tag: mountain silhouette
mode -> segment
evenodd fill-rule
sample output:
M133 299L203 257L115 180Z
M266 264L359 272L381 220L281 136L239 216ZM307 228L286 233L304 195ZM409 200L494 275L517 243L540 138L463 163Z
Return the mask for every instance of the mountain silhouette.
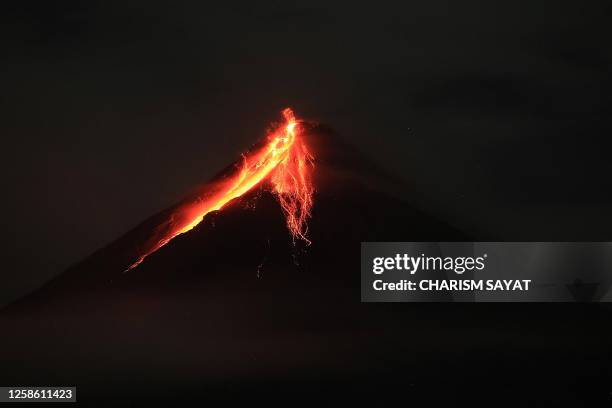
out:
M266 398L278 398L286 403L307 398L342 399L347 392L380 402L405 394L408 401L456 402L457 393L437 393L438 386L459 390L470 384L486 384L473 402L491 400L511 377L554 373L537 383L526 382L523 389L551 389L550 401L568 401L568 390L558 386L564 368L579 369L581 364L567 360L563 347L590 344L584 353L590 356L599 353L610 338L600 324L610 316L604 310L522 305L394 304L365 304L360 302L360 243L364 241L452 241L469 239L465 234L399 197L409 186L368 161L325 126L309 125L305 135L316 159L314 205L308 231L309 244L291 238L280 206L265 182L206 217L194 229L175 238L133 270L125 271L138 255L139 248L172 209L156 214L123 236L72 267L40 289L6 308L0 318L7 333L0 342L1 384L76 384L81 398L98 402L133 401L154 405L161 402ZM526 375L523 366L536 357L545 363ZM520 398L506 397L499 406L514 406ZM501 371L498 382L488 374L492 367Z
M398 193L406 188L405 184L371 163L360 153L345 143L328 128L318 125L308 125L305 133L309 144L316 154L314 210L309 223L310 246L298 239L294 242L287 229L281 208L265 181L248 193L206 216L203 222L187 233L179 236L132 271L124 271L140 254L141 246L180 203L151 217L119 239L77 264L13 307L40 300L62 303L83 293L113 291L128 288L132 290L157 286L162 290L168 286L181 286L204 282L221 269L238 270L255 278L274 266L285 269L288 276L306 272L316 275L336 265L346 262L346 266L327 278L334 279L354 275L359 268L353 270L362 241L393 240L456 240L465 238L464 234L398 198ZM226 175L235 163L216 176L211 182ZM242 272L227 272L228 276ZM186 200L194 199L191 194Z

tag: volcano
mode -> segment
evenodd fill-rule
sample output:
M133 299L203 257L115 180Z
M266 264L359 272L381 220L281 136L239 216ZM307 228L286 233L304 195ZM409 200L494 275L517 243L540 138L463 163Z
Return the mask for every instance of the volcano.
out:
M287 137L284 129L296 125L291 111L285 110L286 121L263 142L256 146L239 161L230 165L179 203L151 217L116 241L77 264L14 307L41 299L52 299L60 304L84 294L87 299L93 292L105 297L107 293L124 290L137 291L155 287L163 291L176 287L189 287L201 283L208 288L207 280L214 276L230 279L243 273L261 285L275 269L283 270L284 279L313 276L331 280L351 278L352 283L358 283L356 268L361 241L398 240L408 237L417 240L457 240L465 238L464 234L398 198L407 187L402 181L387 174L342 140L329 127L301 122L300 136L305 144L298 149L305 152L293 160L310 168L300 182L290 183L284 180L299 178L285 169L276 169L268 163L266 153L277 148L279 138ZM258 170L267 166L267 173L259 176ZM306 146L316 152L316 159L306 150Z
M364 241L466 241L466 234L414 206L397 192L409 191L409 185L383 171L324 125L302 123L302 137L313 157L313 200L303 231L292 233L286 210L272 184L262 179L241 195L206 213L197 223L151 251L151 239L177 210L193 200L194 196L150 218L114 242L80 262L49 283L4 310L1 319L5 331L0 354L2 384L77 385L79 399L103 403L122 401L154 404L172 401L229 401L261 398L265 404L277 399L285 404L308 399L343 400L347 394L380 402L402 397L417 402L454 402L465 387L488 384L477 396L484 402L507 390L508 381L523 371L530 358L538 356L540 363L527 375L541 380L535 383L522 379L521 386L555 390L549 401L569 401L575 395L571 388L558 387L568 369L580 370L577 355L567 357L567 347L584 347L579 356L595 356L609 345L610 336L600 328L609 316L601 309L592 308L513 305L425 304L361 304L360 299L360 243ZM207 186L216 185L235 171L240 162L219 173ZM498 405L515 405L521 394L509 392ZM492 369L501 370L498 383L489 374ZM449 393L436 392L442 385Z

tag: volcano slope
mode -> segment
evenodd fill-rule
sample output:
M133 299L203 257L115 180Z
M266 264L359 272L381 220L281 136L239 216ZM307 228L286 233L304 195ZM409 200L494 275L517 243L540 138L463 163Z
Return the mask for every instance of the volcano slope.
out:
M464 234L398 198L392 191L404 191L410 187L379 170L323 126L309 126L306 136L316 158L314 206L308 234L312 244L291 240L281 209L265 183L206 217L198 226L168 243L133 270L123 272L138 257L138 249L168 212L158 214L36 291L3 311L1 319L5 334L0 342L1 385L77 385L79 401L112 404L119 401L154 405L171 401L234 402L261 398L265 402L294 403L320 399L344 401L351 397L381 402L399 399L419 403L491 403L505 407L528 401L569 404L609 397L599 391L609 378L608 350L610 314L596 305L410 304L361 304L360 299L360 241L448 241L468 239Z

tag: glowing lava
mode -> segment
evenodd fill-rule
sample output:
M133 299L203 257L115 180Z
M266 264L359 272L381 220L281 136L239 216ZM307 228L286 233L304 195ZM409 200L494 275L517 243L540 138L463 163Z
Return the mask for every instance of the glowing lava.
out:
M230 201L243 195L265 180L271 181L272 191L277 197L287 221L287 226L293 238L298 238L310 243L306 236L306 222L311 213L314 189L312 181L313 158L301 136L302 130L291 109L287 108L283 111L284 123L270 134L266 144L261 148L243 155L242 163L236 171L223 179L208 186L207 190L191 201L181 204L173 211L168 220L157 228L152 238L145 244L142 255L127 270L135 268L149 255L165 245L177 236L189 231L199 224L208 213L221 209Z

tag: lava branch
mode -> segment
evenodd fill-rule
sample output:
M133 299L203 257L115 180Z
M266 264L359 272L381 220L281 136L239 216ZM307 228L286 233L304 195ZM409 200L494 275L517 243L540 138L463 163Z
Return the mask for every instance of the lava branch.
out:
M307 234L307 221L310 216L313 203L314 188L312 180L312 173L314 166L314 159L302 137L302 128L290 108L283 110L284 123L269 134L267 143L261 148L243 155L243 162L237 171L224 179L211 185L209 190L200 195L196 199L181 205L175 209L166 222L157 228L152 238L146 243L142 254L126 271L136 267L149 255L155 252L179 235L188 232L200 223L208 213L222 209L228 202L245 194L264 180L270 181L272 190L279 202L286 219L288 229L294 241L300 239L310 244Z

